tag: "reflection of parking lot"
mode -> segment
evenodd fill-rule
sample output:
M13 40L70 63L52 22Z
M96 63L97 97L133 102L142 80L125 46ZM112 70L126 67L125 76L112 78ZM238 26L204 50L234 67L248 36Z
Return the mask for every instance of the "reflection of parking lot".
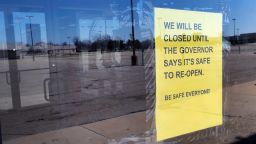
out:
M228 144L238 140L237 137L242 137L246 138L256 131L256 117L255 113L256 93L255 87L256 81L256 65L254 62L256 59L256 54L254 54L255 50L255 46L251 45L241 45L241 53L239 55L238 46L232 47L231 53L225 56L224 61L224 65L225 69L224 74L224 85L223 102L224 122L223 126L216 128L210 129L203 132L197 132L182 138L181 143L188 144L206 144L226 143Z
M44 82L48 78L50 78L50 68L54 72L57 68L59 73L57 79L53 74L50 79L58 80L62 83L64 83L67 89L57 92L61 94L69 92L71 93L76 91L80 93L83 91L92 97L94 95L99 95L98 88L109 88L115 89L111 83L115 83L120 87L122 86L116 83L121 83L120 75L119 77L115 75L116 71L122 68L118 68L110 70L111 67L115 67L130 66L130 57L129 52L103 53L98 52L90 53L86 52L81 54L80 56L76 55L57 57L51 57L52 62L49 68L49 58L45 56L36 57L36 61L32 61L31 57L28 56L18 60L19 81L16 82L20 84L20 93L22 106L37 105L35 104L45 103L44 96ZM10 77L9 66L7 61L2 60L1 63L2 70L0 76L3 83L1 83L1 91L2 102L1 109L8 109L12 108L11 97L10 81ZM81 89L81 85L79 85L81 82L84 83L85 87L93 87L93 90L88 91L88 90ZM104 78L102 78L108 75L112 77L108 81L100 80ZM50 92L47 84L46 93ZM96 82L92 85L89 81L93 81ZM114 82L116 79L120 79L119 82ZM106 93L107 89L102 90ZM80 87L76 87L77 84ZM104 81L103 83L99 82Z
M20 72L20 85L21 108L19 112L13 111L1 116L3 125L3 132L7 139L12 134L19 135L36 133L80 124L92 122L108 118L119 116L133 112L140 111L145 109L145 97L144 70L144 66L131 66L131 52L102 53L98 52L86 52L78 55L51 57L36 57L34 62L29 56L18 60L18 68ZM8 98L7 105L1 110L10 109L12 105L12 96L10 86L5 81L5 74L0 74L1 81L4 80L0 87L2 94L0 103L6 103L2 100ZM47 98L45 101L44 92L44 82L46 79L50 80L46 83L47 93Z
M228 72L230 72L229 79L231 84L237 84L245 82L252 81L256 79L256 65L254 62L256 58L256 54L254 54L255 50L255 46L247 46L243 47L242 45L241 50L241 54L238 54L238 52L237 47L234 47L230 55L226 57L226 61L224 61L224 63L226 66Z
M39 133L46 131L93 122L123 115L133 112L140 111L145 109L145 79L144 75L145 71L143 66L131 67L131 52L102 53L100 52L85 52L77 55L50 57L37 57L34 63L30 57L18 60L18 66L20 70L35 68L31 71L21 71L21 78L20 87L21 99L23 108L18 112L11 112L2 116L4 138L9 139L13 137L13 134L18 137L29 134ZM255 70L256 66L253 62L256 57L252 52L244 52L240 55L233 52L223 59L225 59L225 79L228 80L229 87L228 94L225 98L225 119L226 123L223 129L218 130L224 135L229 135L226 139L232 139L232 136L237 135L241 131L245 134L250 133L255 127L249 124L254 120L254 112L253 105L256 102L253 97L254 93L253 89L254 85L253 80L255 80L256 74ZM11 102L10 86L5 83L5 74L1 72L0 77L3 82L0 87L1 99L0 103L6 101L7 96ZM44 80L51 78L47 85L47 94L48 102L44 98L44 93L43 84ZM210 142L221 141L215 138L206 142ZM235 131L233 135L227 134L229 130ZM9 69L7 64L5 69ZM244 128L241 130L240 125Z

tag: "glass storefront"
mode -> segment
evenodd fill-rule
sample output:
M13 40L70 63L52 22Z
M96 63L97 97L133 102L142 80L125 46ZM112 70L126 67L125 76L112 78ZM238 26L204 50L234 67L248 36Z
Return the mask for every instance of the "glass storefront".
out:
M3 141L4 143L16 138L49 131L103 120L145 110L145 103L144 72L141 44L147 45L136 38L136 53L138 61L137 66L131 67L132 46L131 37L131 30L130 1L123 2L117 1L91 1L77 0L73 1L63 0L30 1L32 0L18 1L0 1L1 55L1 84L0 107ZM138 34L136 27L136 35Z
M154 8L160 8L217 13L221 13L223 17L222 49L223 55L223 125L188 134L161 142L171 144L206 144L246 142L254 139L255 128L255 90L256 66L254 62L256 54L255 47L256 40L254 11L255 0L240 1L236 0L157 0L153 1L147 0L71 0L0 0L0 111L1 135L3 144L26 143L33 143L36 139L29 136L37 135L37 141L41 134L93 123L142 112L141 118L144 124L131 123L143 133L131 133L118 137L106 137L105 143L156 143L155 136L156 132L155 121L155 63ZM103 131L111 131L111 127ZM50 143L58 143L56 140Z

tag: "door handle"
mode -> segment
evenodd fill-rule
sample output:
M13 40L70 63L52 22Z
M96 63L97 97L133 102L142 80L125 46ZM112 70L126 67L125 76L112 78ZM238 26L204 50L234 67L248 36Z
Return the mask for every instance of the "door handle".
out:
M47 85L49 84L50 80L50 78L46 78L43 83L44 87L44 99L49 102L50 100L50 99L47 95Z

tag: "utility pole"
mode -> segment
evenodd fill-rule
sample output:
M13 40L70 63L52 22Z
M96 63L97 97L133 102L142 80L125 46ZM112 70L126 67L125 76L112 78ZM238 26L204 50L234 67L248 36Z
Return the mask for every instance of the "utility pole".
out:
M135 52L136 50L135 45L135 41L134 26L134 20L133 5L133 0L131 0L131 16L132 30L132 40L133 54L131 58L132 63L132 67L133 66L137 65L137 57Z
M30 28L31 42L32 47L32 51L33 55L32 53L33 57L33 61L35 61L34 48L33 34L32 29L32 24L31 19L34 17L32 16L27 16L25 17L29 18Z

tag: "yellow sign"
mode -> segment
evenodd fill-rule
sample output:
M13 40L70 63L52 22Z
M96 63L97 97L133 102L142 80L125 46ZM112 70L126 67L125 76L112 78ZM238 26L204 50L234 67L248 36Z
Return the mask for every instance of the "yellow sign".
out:
M190 11L158 8L155 8L155 46L156 68L156 108L155 113L157 136L157 141L160 141L182 135L212 127L217 126L222 124L222 14L216 13Z

